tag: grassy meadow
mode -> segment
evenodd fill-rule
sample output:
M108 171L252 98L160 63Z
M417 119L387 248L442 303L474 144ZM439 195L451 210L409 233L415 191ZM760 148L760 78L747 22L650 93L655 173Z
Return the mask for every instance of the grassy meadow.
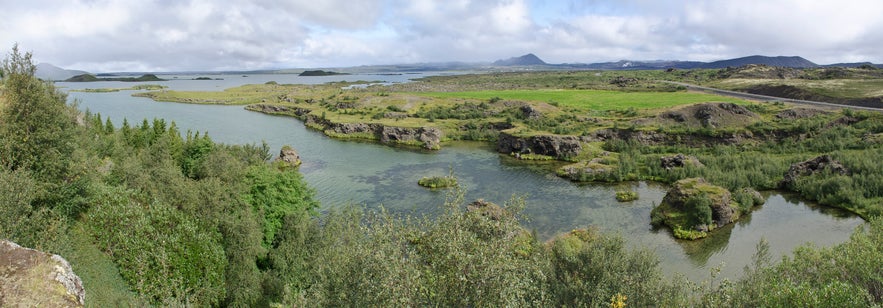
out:
M539 90L498 90L478 91L413 93L417 95L436 98L460 98L482 100L489 100L493 98L499 98L505 100L515 100L547 103L560 106L577 108L585 110L615 110L632 108L639 109L658 109L705 102L728 102L742 104L747 102L739 99L710 94L681 91L677 92L627 92L607 90L573 90L551 89L541 89Z

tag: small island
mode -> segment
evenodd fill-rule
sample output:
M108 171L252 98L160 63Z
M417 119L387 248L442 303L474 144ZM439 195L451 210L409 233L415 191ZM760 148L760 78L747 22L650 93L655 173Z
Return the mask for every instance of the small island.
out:
M753 205L760 202L749 201L741 197L733 198L731 192L725 188L711 184L702 178L686 178L674 183L659 205L651 211L651 223L655 226L668 226L672 231L675 238L693 240L706 237L714 230L736 221L750 210ZM735 200L746 200L741 204Z
M347 73L343 73L330 71L318 70L308 70L299 74L298 76L324 76L345 75L350 75Z
M418 185L425 187L434 189L437 188L443 188L452 187L457 185L457 179L452 176L437 176L433 177L423 177L418 181Z
M86 82L109 81L132 82L164 81L167 81L164 79L162 79L153 74L145 74L139 77L125 77L103 78L99 78L94 75L90 74L81 74L64 80L64 82Z

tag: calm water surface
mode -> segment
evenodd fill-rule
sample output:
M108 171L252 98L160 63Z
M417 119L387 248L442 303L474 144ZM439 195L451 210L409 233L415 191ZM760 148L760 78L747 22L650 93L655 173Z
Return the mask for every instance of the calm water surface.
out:
M666 187L650 183L627 183L639 192L640 200L626 203L617 202L614 197L617 185L578 185L554 176L555 163L524 163L494 152L491 146L479 143L452 143L435 152L395 148L371 143L333 140L318 132L306 129L298 119L272 116L244 110L242 106L219 106L164 103L130 96L133 90L108 93L70 92L70 98L80 100L80 108L111 117L118 126L125 117L133 124L145 119L162 118L176 123L180 129L207 132L215 141L238 144L267 142L275 154L282 145L291 145L299 152L304 162L300 170L309 184L316 189L318 198L325 209L354 203L376 208L382 206L394 212L420 215L438 213L445 199L445 192L426 190L415 183L423 176L448 174L451 169L467 190L466 200L481 198L502 204L514 196L523 196L527 203L525 212L530 219L526 224L544 238L579 227L596 226L606 232L620 233L631 245L647 247L657 253L667 274L682 273L694 280L707 279L711 268L723 264L722 277L738 277L751 258L760 239L765 238L771 245L771 251L776 259L807 241L823 247L846 241L852 231L864 222L859 218L835 209L816 206L776 192L767 193L767 203L741 221L717 231L709 238L698 241L676 241L666 229L653 230L649 224L649 214L653 206L662 200ZM198 76L179 76L171 81L150 83L165 85L177 90L219 90L247 83L322 83L332 81L377 80L387 82L403 82L423 75L362 75L311 77L291 75L200 75L224 80L200 81L187 80ZM131 87L132 83L97 82L93 83L58 83L57 86L70 89Z

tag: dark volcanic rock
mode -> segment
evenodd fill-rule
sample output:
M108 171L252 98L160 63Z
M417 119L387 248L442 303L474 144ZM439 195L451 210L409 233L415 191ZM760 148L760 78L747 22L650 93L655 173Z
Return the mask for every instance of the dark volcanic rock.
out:
M809 176L813 174L827 170L835 174L844 175L850 174L849 170L839 162L835 160L828 155L822 155L809 160L798 163L792 164L788 171L785 173L784 178L780 183L780 187L784 188L793 189L793 186L799 177L805 176Z
M500 133L497 144L497 149L500 153L537 154L560 158L576 157L582 151L581 138L574 136L546 135L541 135L526 137L519 137L506 133Z
M674 168L684 167L688 165L698 167L705 166L695 157L682 154L676 154L678 155L661 157L660 159L660 163L663 168L667 170L670 170Z
M22 247L12 242L0 239L0 306L37 307L82 307L85 303L85 291L81 279L75 274L67 261L62 257Z
M541 117L542 117L542 113L538 110L529 105L524 105L520 107L520 110L526 119L537 119Z
M814 116L829 113L824 111L816 109L804 108L796 108L792 109L784 110L774 116L778 119L796 119L809 118Z
M384 126L380 132L380 141L383 143L404 143L421 142L426 149L438 149L442 133L439 129L430 127L428 128L408 128Z

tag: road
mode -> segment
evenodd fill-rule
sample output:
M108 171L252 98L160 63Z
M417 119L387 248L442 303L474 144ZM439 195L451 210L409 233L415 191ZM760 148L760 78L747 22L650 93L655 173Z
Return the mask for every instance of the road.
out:
M704 92L743 99L772 102L773 101L778 101L798 104L811 105L832 108L847 108L857 110L865 110L883 112L883 108L878 108L859 106L855 106L815 101L802 100L787 98L769 96L733 91L719 89L672 81L663 81L665 82L685 87L689 90Z

